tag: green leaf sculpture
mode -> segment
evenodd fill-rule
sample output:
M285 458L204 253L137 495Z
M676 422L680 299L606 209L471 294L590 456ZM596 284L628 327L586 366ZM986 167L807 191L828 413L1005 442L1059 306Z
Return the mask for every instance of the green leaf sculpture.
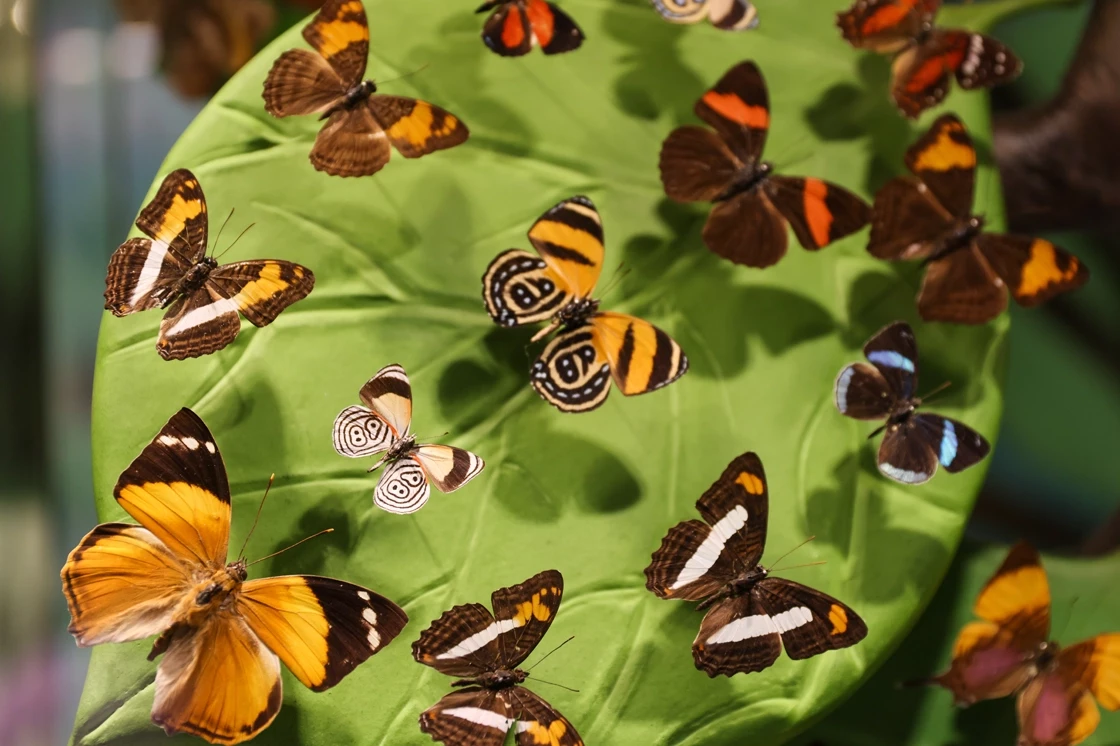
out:
M320 123L312 117L276 120L264 113L260 88L276 55L304 42L294 27L247 65L206 107L168 156L164 171L186 166L200 176L214 224L237 207L227 235L256 224L224 260L270 257L300 262L316 272L316 290L264 330L244 324L239 340L216 355L167 363L154 350L159 312L105 319L99 344L93 415L95 486L101 519L124 519L111 494L117 476L180 406L193 407L214 431L234 490L233 547L244 538L270 473L278 476L247 555L260 557L324 527L336 532L256 567L253 574L320 573L364 584L401 603L413 619L400 639L326 694L312 694L285 672L284 707L261 744L423 744L417 715L448 691L448 679L412 661L409 643L444 610L551 567L566 576L566 599L543 646L576 639L534 673L581 691L535 686L576 725L587 744L779 744L844 699L893 651L934 592L955 550L987 465L911 490L880 477L866 437L872 426L839 416L831 402L834 377L876 329L898 318L914 322L922 355L924 388L954 382L937 408L994 438L1000 415L1007 318L981 329L916 323L914 299L921 269L880 263L865 253L866 230L816 254L793 247L780 265L762 272L734 266L709 253L699 238L707 206L680 206L664 198L657 171L659 144L673 127L693 121L693 103L730 65L756 59L769 83L773 124L765 155L783 171L831 179L866 196L901 168L901 154L922 128L905 123L887 99L888 59L849 49L833 25L839 2L788 0L761 3L762 26L743 35L667 24L645 0L565 0L588 37L582 50L558 57L498 58L479 39L481 21L466 0L366 1L371 29L370 77L385 79L416 72L382 90L431 100L463 118L473 133L466 145L410 162L398 155L375 177L344 180L313 171L307 155ZM763 673L712 680L694 668L689 648L702 616L686 604L661 601L645 590L642 571L670 525L694 516L693 503L733 457L755 449L767 468L772 498L767 562L811 535L818 537L793 559L828 563L788 573L847 602L866 619L871 634L857 647L798 663L785 658ZM671 332L692 359L690 373L664 390L631 399L614 392L599 411L562 416L528 386L530 330L498 329L483 311L479 280L490 259L508 247L529 247L524 233L545 209L573 194L587 194L602 211L609 269L622 262L628 272L604 299L604 308L639 314ZM414 431L480 453L488 467L473 483L405 518L372 508L373 477L331 447L331 421L376 370L394 361L407 367L414 389ZM96 648L75 724L75 744L164 743L149 719L155 670L143 643ZM987 144L986 97L956 91L946 105L965 119L982 151L979 210L1000 219ZM946 22L966 23L971 9L945 9Z

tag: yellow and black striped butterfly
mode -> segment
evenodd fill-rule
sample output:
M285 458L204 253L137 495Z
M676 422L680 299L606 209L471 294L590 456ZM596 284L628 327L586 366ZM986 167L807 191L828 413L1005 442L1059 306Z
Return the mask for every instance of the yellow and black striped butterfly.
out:
M492 260L483 278L483 294L489 314L501 326L511 327L551 319L551 324L533 337L534 342L556 329L563 330L545 348L531 368L531 383L544 399L564 412L585 412L599 407L609 394L611 378L626 396L650 392L673 382L688 370L688 359L674 340L652 324L625 314L598 311L599 301L590 297L600 275L605 251L601 219L592 201L578 195L551 208L532 226L527 236L540 256L518 249L507 250Z
M134 237L119 246L111 257L106 276L105 307L118 317L156 308L168 308L161 324L156 349L165 360L198 357L224 348L236 338L240 329L239 312L258 328L270 324L285 308L310 294L316 278L307 267L281 260L251 260L219 265L214 257L207 255L208 211L199 181L191 171L181 168L167 175L154 199L141 212L135 223L147 237Z

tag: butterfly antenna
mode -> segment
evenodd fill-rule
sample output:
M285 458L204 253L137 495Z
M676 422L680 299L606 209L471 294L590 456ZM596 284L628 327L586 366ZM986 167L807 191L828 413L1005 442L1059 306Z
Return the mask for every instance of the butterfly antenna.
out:
M244 553L250 538L255 530L265 502L275 477L275 472L270 477L267 485L261 500L251 528L245 539L241 548L237 556L239 560L244 558Z
M1069 612L1066 618L1057 634L1053 635L1051 639L1058 640L1062 639L1067 628L1072 618L1073 607L1081 597L1077 596L1072 599L1069 605Z
M283 549L260 558L249 563L245 566L250 566L271 558L296 547L303 543L308 541L321 535L333 532L334 528L327 528L316 533L310 536L306 537Z
M231 209L227 217L222 224L216 237L214 243L215 248L219 244L222 233L232 217L234 213L235 208L231 208Z
M216 259L220 259L226 253L236 245L236 244L251 228L255 226L255 223L251 223L246 227L230 245L227 249L222 252Z
M919 398L922 403L925 403L944 391L951 386L951 381L946 381L924 396Z
M542 662L565 645L574 639L574 636L571 636L554 648L534 664L530 668L526 670L526 673L530 672Z
M873 431L869 434L867 439L870 440L881 433L886 429L887 425L884 424Z
M614 271L611 278L598 295L603 298L620 283L630 272L632 268L624 267L625 263L621 261Z
M776 566L785 558L797 550L816 539L816 535L811 536L782 555L771 565L771 569Z
M394 82L411 76L423 71L428 67L430 63L424 63L422 66L412 71L393 78L388 79L380 82L379 85L384 85L390 82Z
M815 562L805 563L784 568L780 568L774 567L770 568L770 572L784 572L790 570L795 569L826 564L826 561L817 561Z
M895 683L895 689L903 689L937 685L940 683L938 677L924 677L922 678L913 679Z
M571 692L578 693L579 690L564 685L534 677L532 681L559 687Z

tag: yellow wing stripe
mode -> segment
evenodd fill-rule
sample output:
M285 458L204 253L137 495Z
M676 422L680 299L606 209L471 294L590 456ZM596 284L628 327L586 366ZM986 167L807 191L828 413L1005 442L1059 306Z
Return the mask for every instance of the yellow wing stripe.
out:
M319 50L324 57L329 58L338 54L353 43L365 42L369 40L368 26L360 22L340 19L329 22L317 28L320 37ZM361 2L351 2L342 7L342 12L358 13L362 11Z
M238 307L242 309L264 302L287 288L293 283L281 278L282 268L280 264L273 262L266 262L261 270L259 278L249 282L233 298ZM291 265L296 283L304 277L304 269L297 265Z
M958 122L953 121L947 123L939 130L933 143L918 153L913 165L914 171L947 171L958 168L969 169L976 167L976 154L974 149L969 145L957 142L950 135L954 132L964 132L963 126Z
M562 746L562 741L563 737L567 732L567 725L561 720L556 720L546 727L543 723L537 722L527 723L525 733L532 737L534 746Z
M423 150L429 140L450 136L459 126L459 120L449 113L444 115L442 125L438 128L433 127L436 117L432 105L426 102L417 100L412 111L388 128L387 133L392 140L405 140L418 149Z
M173 196L171 204L161 219L156 239L164 243L171 244L184 230L187 222L206 212L206 207L202 200L184 198L182 194L177 193ZM190 191L198 188L198 181L190 180L183 183Z
M844 608L834 603L830 608L829 615L829 619L832 625L831 635L835 635L844 634L848 628L848 617Z
M764 492L765 486L762 480L756 475L749 472L742 472L737 477L736 482L745 488L747 492L753 495L759 495Z
M517 605L518 610L513 620L515 626L519 627L523 626L532 618L542 622L548 621L552 615L548 605L541 602L542 597L547 596L550 588L543 588L530 599ZM559 589L551 588L553 595L559 595Z

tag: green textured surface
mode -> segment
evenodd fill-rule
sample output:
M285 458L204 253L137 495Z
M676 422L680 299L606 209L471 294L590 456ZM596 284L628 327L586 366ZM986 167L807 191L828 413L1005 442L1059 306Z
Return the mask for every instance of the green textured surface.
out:
M570 0L564 4L588 33L584 49L560 58L498 59L477 39L480 20L458 0L366 3L371 23L371 77L388 79L430 63L422 73L385 86L386 92L422 96L458 113L474 133L466 146L410 162L398 156L377 177L344 181L315 172L307 162L314 119L274 120L263 112L260 86L277 53L302 41L294 28L240 72L200 115L172 151L164 168L191 167L202 181L215 222L236 206L229 236L252 220L258 224L225 258L276 257L304 263L318 276L315 292L263 331L246 324L235 345L205 359L167 364L153 350L159 314L105 320L100 338L93 415L95 486L101 518L123 518L110 493L117 476L179 406L191 406L210 424L225 457L234 491L233 544L240 543L270 472L278 479L247 554L258 557L325 526L336 532L258 567L261 574L314 571L365 584L403 604L413 620L400 639L327 694L312 694L285 673L285 706L259 743L422 744L416 716L448 690L448 679L411 661L409 643L442 611L554 566L566 575L567 597L544 647L577 637L537 672L581 692L535 687L572 720L588 744L741 744L747 737L777 744L850 694L904 637L948 566L987 465L910 490L880 478L865 438L870 426L838 416L831 402L833 378L873 331L898 317L912 321L919 268L887 266L866 256L864 231L816 255L794 247L779 266L762 272L732 266L707 252L698 238L706 208L675 206L663 197L656 168L659 143L673 126L692 121L692 102L733 63L757 59L769 83L773 124L766 155L789 173L828 178L866 195L898 170L902 151L919 132L896 115L885 94L888 61L848 49L818 0L765 3L761 29L741 36L665 24L643 0ZM713 680L693 668L689 647L701 617L685 604L660 601L644 590L642 570L670 525L693 515L692 503L737 453L758 450L771 483L770 559L813 533L819 537L795 558L829 562L791 575L846 600L863 615L872 631L860 646L803 663L782 659L766 673ZM498 330L482 309L479 278L491 257L509 246L528 247L524 232L545 208L577 192L589 195L602 212L607 242L606 278L620 261L632 270L605 299L605 307L640 314L671 332L691 357L692 371L664 391L628 400L615 392L600 411L563 416L530 391L525 346L531 331ZM330 447L330 423L374 370L400 361L413 377L415 431L477 451L489 466L471 485L407 518L373 512L370 476ZM993 437L999 420L1007 319L983 328L916 325L927 389L949 377L955 384L936 407ZM97 648L77 718L77 743L163 743L148 719L155 666L144 661L146 642ZM990 170L985 97L956 92L948 102L974 131L983 159L976 209L1000 216ZM953 9L954 23L992 8Z
M971 610L978 593L1000 564L1009 547L980 548L974 544L965 544L926 613L899 650L846 705L793 743L799 746L943 746L973 744L1014 745L1017 729L1014 698L979 703L963 711L953 707L951 693L939 688L896 690L897 683L946 671L951 660L953 643L961 627L975 619ZM1043 563L1048 575L1052 597L1051 639L1068 646L1098 634L1120 631L1120 597L1114 591L1120 576L1120 555L1094 560L1044 556ZM1120 714L1101 710L1101 725L1081 746L1116 746L1120 741Z

